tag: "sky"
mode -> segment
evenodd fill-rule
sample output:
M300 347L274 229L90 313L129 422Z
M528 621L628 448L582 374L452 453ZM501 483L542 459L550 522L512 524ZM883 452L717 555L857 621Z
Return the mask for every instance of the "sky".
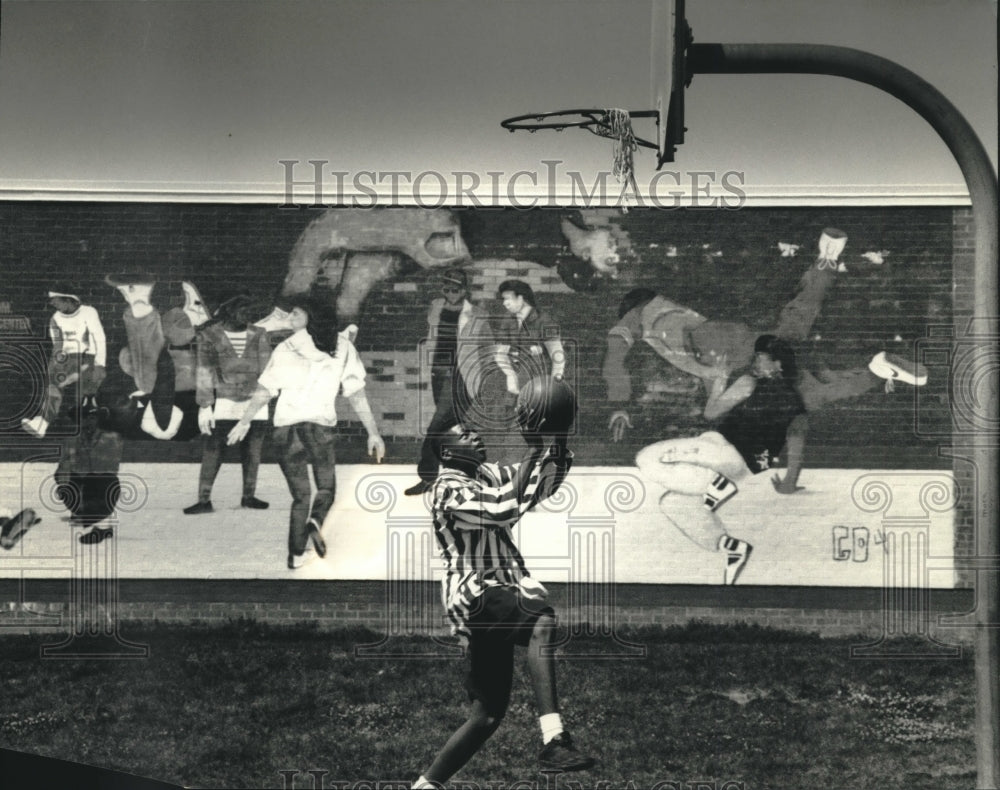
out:
M326 193L378 191L381 200L414 187L432 196L457 193L479 178L481 197L567 191L577 170L580 184L591 186L613 165L612 141L579 130L512 134L499 127L503 117L575 107L651 109L650 0L228 0L117 2L3 0L0 11L0 198L136 195L249 199L286 194L286 176L308 182L294 191L312 194L313 160L322 160ZM875 88L835 77L790 75L696 75L685 95L687 136L666 183L690 185L691 173L739 173L744 192L766 203L792 199L955 203L967 195L960 171L942 141L914 111ZM872 52L906 67L937 87L972 124L997 168L996 6L988 0L848 0L689 0L686 15L696 43L826 43ZM656 174L654 152L640 148L634 155L637 184L647 186ZM635 121L636 135L652 136L649 121Z

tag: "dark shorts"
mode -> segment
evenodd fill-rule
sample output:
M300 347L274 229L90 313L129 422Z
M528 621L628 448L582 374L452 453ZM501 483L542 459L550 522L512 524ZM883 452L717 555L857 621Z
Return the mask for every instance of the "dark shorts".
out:
M470 668L465 684L470 700L482 702L490 714L501 715L505 712L509 701L512 682L515 645L528 646L536 622L543 615L555 616L553 609L544 601L523 598L514 587L490 587L477 599L480 606L467 622L470 631L469 646Z

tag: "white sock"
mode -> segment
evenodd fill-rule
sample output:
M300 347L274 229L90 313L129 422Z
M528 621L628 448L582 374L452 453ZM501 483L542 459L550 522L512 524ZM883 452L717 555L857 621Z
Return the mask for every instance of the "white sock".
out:
M546 744L559 735L564 731L560 713L551 713L539 716L539 721L542 733L543 744Z
M441 786L431 782L422 775L411 785L412 790L436 790Z

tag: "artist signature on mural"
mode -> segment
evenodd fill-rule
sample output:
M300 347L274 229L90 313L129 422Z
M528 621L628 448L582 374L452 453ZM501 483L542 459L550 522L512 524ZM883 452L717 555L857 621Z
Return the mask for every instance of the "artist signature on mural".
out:
M885 535L882 529L876 529L873 537L869 528L863 526L851 527L843 525L835 525L832 529L832 555L834 561L843 562L849 561L856 562L866 562L869 558L870 545L881 546L884 552L888 552Z

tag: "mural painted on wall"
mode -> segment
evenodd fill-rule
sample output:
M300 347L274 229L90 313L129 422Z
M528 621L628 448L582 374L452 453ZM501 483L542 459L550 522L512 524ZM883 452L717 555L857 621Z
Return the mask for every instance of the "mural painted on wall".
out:
M530 516L547 524L609 513L592 495L625 484L635 504L612 510L617 579L664 583L880 585L884 568L874 547L892 542L852 483L873 470L901 471L905 491L950 484L948 463L913 432L914 407L947 421L947 386L920 362L919 341L951 318L951 219L948 210L761 209L736 212L572 210L329 209L318 211L216 206L75 206L68 222L58 206L6 206L12 277L1 299L18 320L5 323L2 461L18 466L4 488L6 562L65 538L65 518L85 546L164 522L191 535L227 529L258 530L269 550L205 568L188 555L123 574L383 578L386 572L385 525L398 515L426 513L442 470L441 441L456 426L480 435L490 461L517 464L533 443L522 435L527 390L573 392L575 419L565 440L575 456L565 493L581 510L569 515L551 504ZM951 556L956 537L952 511L924 511L935 548ZM117 507L122 469L143 481L144 506L127 514ZM373 474L392 490L393 516L365 499ZM670 547L669 558L647 556L651 533ZM570 554L543 539L538 550L551 558ZM953 568L934 583L952 586ZM34 461L45 447L55 461ZM417 574L435 579L436 563ZM46 338L25 330L44 325Z

